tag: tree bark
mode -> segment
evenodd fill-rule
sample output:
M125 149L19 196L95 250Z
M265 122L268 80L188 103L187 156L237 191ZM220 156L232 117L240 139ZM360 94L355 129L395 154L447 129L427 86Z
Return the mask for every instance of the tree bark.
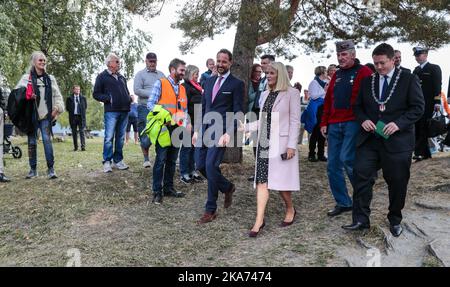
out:
M47 5L48 5L47 0L43 0L42 3L42 18L43 16L42 23L42 33L41 40L40 49L48 58L48 54L49 30L49 15Z
M243 96L243 109L244 115L247 111L247 106L248 96L247 92L248 88L247 86L250 78L251 67L253 63L255 55L255 51L257 46L259 25L259 0L242 0L240 9L238 22L233 51L233 62L232 71L233 75L245 82L245 92ZM223 161L225 163L242 163L242 148L233 147L226 150ZM234 135L235 145L236 147L238 137Z

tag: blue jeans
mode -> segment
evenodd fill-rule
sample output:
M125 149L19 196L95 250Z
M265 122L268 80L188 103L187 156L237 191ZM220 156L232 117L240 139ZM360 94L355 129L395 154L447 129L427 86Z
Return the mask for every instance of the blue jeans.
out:
M195 151L195 146L187 147L182 146L180 152L180 164L179 162L180 173L182 176L185 175L191 175L195 170L195 161L194 157Z
M178 159L179 148L172 146L162 148L157 141L155 145L156 155L155 162L153 168L153 190L154 194L161 194L163 189L168 190L173 187L173 178L175 174L177 157ZM164 187L162 184L164 181Z
M116 164L117 163L123 160L123 149L127 124L128 120L128 112L107 112L104 114L104 118L105 134L103 152L103 162L109 161L113 160ZM112 150L114 145L114 151Z
M360 129L360 125L355 121L340 123L330 124L328 128L328 163L327 170L331 191L338 206L343 207L352 207L352 198L349 196L343 171L344 168L353 187L354 185L354 180L353 169L356 150L356 139Z
M150 148L151 144L150 140L147 135L141 135L141 132L145 129L146 125L146 119L149 112L149 111L146 106L142 105L138 105L137 109L138 115L138 125L137 123L140 140L140 143L141 147L147 150Z
M29 164L31 169L36 169L37 165L37 131L40 130L44 147L45 156L47 163L47 168L53 168L54 164L54 157L52 144L51 121L47 119L45 119L38 121L37 129L34 133L28 134L28 144Z
M195 170L195 147L191 144L192 134L194 133L191 133L191 137L189 137L189 142L190 144L186 146L184 145L183 144L180 150L180 160L179 164L180 172L181 176L186 175L191 175Z

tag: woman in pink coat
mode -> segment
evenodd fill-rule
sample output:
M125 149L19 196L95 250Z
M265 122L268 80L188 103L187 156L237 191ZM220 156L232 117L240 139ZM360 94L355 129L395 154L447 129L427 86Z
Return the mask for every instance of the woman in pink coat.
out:
M285 217L281 224L282 228L291 225L294 221L296 213L292 200L291 192L300 190L299 167L299 161L297 147L297 140L299 135L300 121L300 98L299 91L291 87L286 68L282 63L273 62L267 71L268 89L261 96L261 108L259 121L245 125L241 124L240 130L250 132L258 130L258 140L257 157L255 169L255 183L257 191L257 214L255 223L249 234L250 237L256 237L261 229L265 226L264 215L269 196L269 190L279 191L286 207Z

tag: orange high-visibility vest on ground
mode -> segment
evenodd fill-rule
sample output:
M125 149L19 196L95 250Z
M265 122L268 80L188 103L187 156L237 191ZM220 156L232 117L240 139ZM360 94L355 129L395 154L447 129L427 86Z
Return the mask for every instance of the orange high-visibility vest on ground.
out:
M186 118L187 107L188 103L185 89L183 85L179 84L178 86L179 88L178 95L176 94L174 89L170 81L166 78L160 79L161 83L161 96L158 104L162 106L165 110L169 111L172 116L173 121L178 125L181 126L183 125Z

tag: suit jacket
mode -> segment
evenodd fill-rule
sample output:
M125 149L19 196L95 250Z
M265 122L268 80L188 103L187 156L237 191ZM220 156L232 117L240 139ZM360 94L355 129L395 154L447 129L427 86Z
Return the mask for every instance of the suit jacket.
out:
M283 191L297 191L300 189L299 160L297 145L300 128L300 92L294 88L288 88L288 91L280 91L274 103L271 114L271 124L269 146L268 189ZM247 125L247 131L254 131L258 130L258 147L260 142L261 131L268 128L262 125L262 121L258 120ZM286 152L288 148L296 150L294 158L287 160L282 160L280 155ZM262 109L270 91L266 91L261 94ZM255 165L255 176L256 174L257 162ZM262 111L260 111L260 120L262 117Z
M71 127L73 124L75 108L75 98L73 94L67 98L66 103L66 108L69 113L69 120ZM86 98L82 95L80 93L80 114L82 118L83 126L84 128L86 125L86 118L87 102Z
M375 124L380 120L386 124L393 122L398 126L400 130L390 136L387 140L383 140L386 150L390 152L402 152L414 150L415 144L415 135L414 124L422 117L424 110L424 100L419 81L416 75L409 73L402 72L396 88L391 98L385 105L386 109L384 112L380 112L378 104L372 96L372 76L364 79L355 105L354 110L358 122L362 124L365 120L370 120ZM357 139L357 147L361 146L368 139L375 136L373 133L368 133L362 127ZM374 89L377 98L379 98L380 91L379 84L379 74L376 72ZM396 69L389 86L387 95L389 95L393 87L396 78L400 69Z
M397 67L402 70L404 71L402 72L406 72L411 73L411 70L402 66L399 66L401 67Z
M222 116L223 126L223 133L227 133L231 136L237 128L237 122L232 118L227 119L225 114L230 112L235 114L243 111L244 86L244 82L238 79L231 74L226 79L219 90L213 102L212 99L212 94L214 86L218 76L214 76L207 79L204 86L204 94L202 98L202 119L210 112L214 112L218 113ZM202 130L203 132L210 126L214 124L214 120L209 124L202 124Z
M449 78L449 82L447 96L446 94L447 98L450 98L450 76Z
M419 77L425 101L425 107L424 118L428 119L432 117L434 109L434 104L440 104L440 95L442 87L442 72L440 67L431 63L427 63L422 70L421 66L416 67L413 73Z

